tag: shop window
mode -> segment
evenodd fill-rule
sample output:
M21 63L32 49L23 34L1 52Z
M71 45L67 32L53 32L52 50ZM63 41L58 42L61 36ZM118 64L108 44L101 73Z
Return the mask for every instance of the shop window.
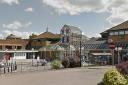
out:
M12 46L5 46L6 49L12 49Z
M0 44L0 49L2 49L2 46Z
M17 49L22 49L22 46L17 46Z

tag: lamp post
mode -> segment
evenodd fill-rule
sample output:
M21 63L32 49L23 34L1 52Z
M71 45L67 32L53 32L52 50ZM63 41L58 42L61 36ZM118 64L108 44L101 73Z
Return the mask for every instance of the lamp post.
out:
M82 60L81 55L81 49L82 45L81 47L82 36L82 32L81 31L80 38L80 67L82 66L81 63L82 64L81 60L82 62L81 58Z
M13 59L14 63L14 70L17 70L16 59L16 50L18 49L14 49L15 53L14 51L14 61Z
M117 54L118 58L118 64L119 64L121 59L120 56L120 52L122 49L122 47L116 47L115 50L119 53Z

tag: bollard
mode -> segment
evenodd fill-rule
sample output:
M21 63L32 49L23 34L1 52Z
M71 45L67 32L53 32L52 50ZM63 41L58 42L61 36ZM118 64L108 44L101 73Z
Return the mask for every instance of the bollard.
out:
M7 67L8 69L8 74L9 72L9 66Z
M15 60L14 68L15 66L15 70L17 70L17 65Z
M4 66L4 75L6 72L6 70Z
M22 61L21 63L21 73L22 71Z
M36 65L37 68L37 72L38 70L38 63L37 66Z
M11 73L13 70L12 64L11 63Z
M15 70L17 70L17 65L15 63Z

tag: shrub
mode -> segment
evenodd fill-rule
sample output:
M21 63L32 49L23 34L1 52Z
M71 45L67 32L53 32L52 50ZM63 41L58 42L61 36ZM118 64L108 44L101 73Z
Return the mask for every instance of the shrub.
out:
M123 75L119 73L117 69L114 69L107 71L104 75L103 81L104 85L128 85L127 81Z
M77 58L69 58L69 59L70 66L68 66L72 68L75 67L79 67L80 65L80 60Z
M62 61L62 65L66 68L71 67L69 68L78 67L80 66L80 59L77 57L66 57L68 58L64 58Z
M59 69L63 66L62 65L60 60L53 60L51 63L52 68L55 69Z
M63 64L64 68L68 68L70 64L69 59L68 58L64 58L62 61L62 66Z
M124 61L116 65L117 70L121 73L125 75L128 74L128 61Z

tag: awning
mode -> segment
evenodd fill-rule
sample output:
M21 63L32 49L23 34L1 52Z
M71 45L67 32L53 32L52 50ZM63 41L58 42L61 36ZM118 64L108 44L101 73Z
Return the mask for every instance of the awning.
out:
M110 53L91 53L91 54L96 56L105 55L113 55Z

